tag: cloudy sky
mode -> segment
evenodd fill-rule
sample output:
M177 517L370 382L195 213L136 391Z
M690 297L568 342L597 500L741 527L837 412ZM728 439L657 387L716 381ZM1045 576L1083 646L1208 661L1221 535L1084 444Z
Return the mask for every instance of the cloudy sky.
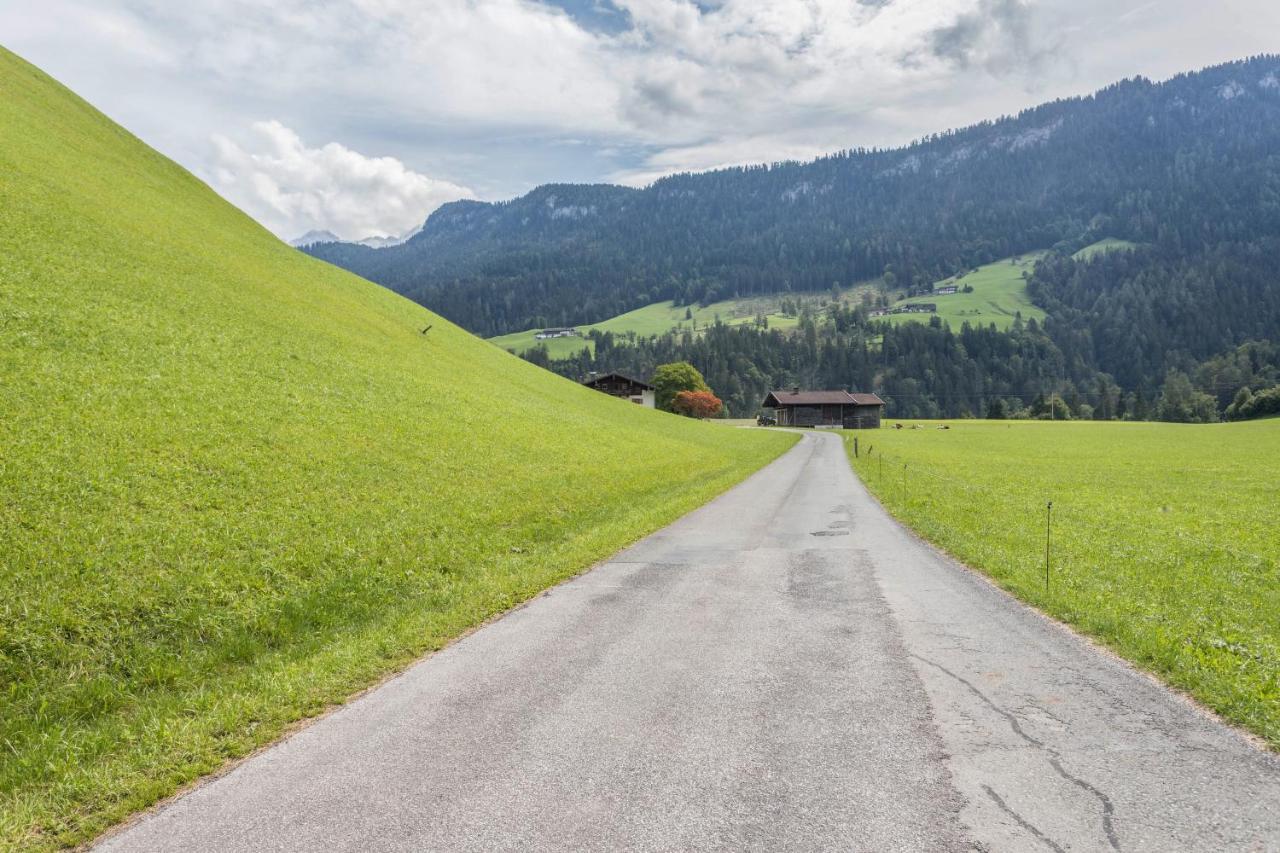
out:
M846 147L892 145L1139 74L1156 78L1256 53L1280 51L1280 3L1270 0L548 0L113 0L5 0L0 5L0 42L51 73L156 148L177 160L279 235L288 238L318 227L349 239L408 231L440 203L459 198L503 199L550 181L611 181L640 185L669 172L818 155Z

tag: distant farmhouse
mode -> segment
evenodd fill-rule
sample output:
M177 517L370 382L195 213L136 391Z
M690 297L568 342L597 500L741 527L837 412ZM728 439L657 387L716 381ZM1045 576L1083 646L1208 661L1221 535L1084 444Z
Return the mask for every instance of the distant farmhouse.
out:
M789 391L774 391L769 393L762 404L764 408L774 410L777 425L808 427L841 427L849 429L880 428L884 401L873 393L852 393L842 390L805 391L796 389Z
M570 337L581 337L579 331L574 327L565 327L561 328L550 328L539 331L534 335L535 339L541 340Z
M652 385L618 372L611 372L604 374L594 375L583 381L583 385L613 396L623 398L647 408L655 408L655 390Z
M935 295L948 295L957 293L960 288L956 285L949 285L938 288L933 291Z
M904 305L896 306L890 308L878 309L872 312L870 316L874 317L895 314L907 314L936 313L937 309L936 303L912 303ZM944 290L939 292L947 292Z

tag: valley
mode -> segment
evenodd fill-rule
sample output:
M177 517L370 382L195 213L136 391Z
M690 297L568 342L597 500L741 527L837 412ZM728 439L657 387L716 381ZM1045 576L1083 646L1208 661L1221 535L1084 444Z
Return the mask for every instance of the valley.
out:
M70 33L98 51L48 66L87 79L100 110L33 64L0 47L0 851L549 849L1264 850L1280 845L1280 157L1280 56L1264 53L1155 81L1139 77L894 146L833 149L806 124L698 139L695 100L700 27L689 28L677 81L621 80L655 43L642 7L505 5L544 24L505 40L491 8L291 8L166 10L177 37L120 3ZM940 16L894 75L998 74L974 54L980 15ZM722 42L751 61L716 79L752 83L843 30L813 29L776 54L739 40L760 22L749 15ZM39 51L65 35L34 5L20 30ZM861 29L900 14L899 3L845 3ZM679 14L704 26L742 12L735 4L683 4ZM400 91L371 76L403 52L413 85ZM329 25L344 31L325 55L302 47ZM562 69L565 33L596 52ZM550 51L512 74L505 60L532 44ZM808 67L781 84L798 106L807 96ZM876 120L920 109L921 89ZM713 155L724 167L674 171ZM830 152L801 163L776 152ZM273 107L294 123L246 113Z
M1221 418L1237 393L1265 391L1280 364L1256 362L1227 389L1207 375L1241 348L1273 340L1280 326L1275 202L1280 176L1271 153L1280 143L1280 69L1275 56L1261 55L1155 81L1139 77L890 149L851 148L806 162L790 161L670 175L639 188L600 184L545 184L509 201L446 203L405 244L385 249L329 243L308 250L407 296L567 377L613 368L642 375L664 361L687 360L710 378L734 417L750 417L764 388L789 386L872 387L903 417L980 415L999 397L1023 411L1051 393L1073 401L1071 416L1145 418L1186 408L1160 405L1166 387L1180 391L1186 376L1195 392L1215 398L1212 417L1203 405L1197 419ZM918 331L928 313L893 313L881 318L822 308L822 297L877 280L884 290L868 309L934 302L951 335ZM785 311L764 331L731 304L736 300L778 301L781 294L813 300L814 332L774 334L798 311ZM614 340L603 354L591 343L553 341L544 352L527 330L594 325L642 336ZM698 314L699 334L654 341L642 338L686 324L680 306ZM963 322L996 325L999 336L961 334ZM955 294L932 294L929 285L967 275ZM1025 281L1005 259L1039 257ZM729 335L714 330L714 314L733 326ZM901 330L884 343L881 320ZM1019 312L1034 331L1014 329Z

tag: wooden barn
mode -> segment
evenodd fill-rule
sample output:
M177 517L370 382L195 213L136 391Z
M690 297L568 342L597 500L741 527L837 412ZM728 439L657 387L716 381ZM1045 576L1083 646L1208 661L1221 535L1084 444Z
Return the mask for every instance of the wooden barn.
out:
M611 372L603 374L594 374L582 382L586 386L610 395L626 399L648 408L655 408L655 390L652 385L618 372Z
M796 389L791 391L775 391L768 394L762 404L764 408L773 410L778 425L806 427L841 427L847 429L880 428L884 402L877 395L870 393L852 393L842 390L805 391Z

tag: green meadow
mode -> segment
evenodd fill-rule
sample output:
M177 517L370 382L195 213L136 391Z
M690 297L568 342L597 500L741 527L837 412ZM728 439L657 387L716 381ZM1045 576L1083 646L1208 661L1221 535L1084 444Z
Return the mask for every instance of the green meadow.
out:
M654 303L597 323L577 327L584 336L590 331L611 332L617 336L632 334L642 338L687 330L695 332L719 321L730 326L755 322L758 315L766 316L770 328L789 329L798 326L798 316L780 313L778 302L781 297L754 297L726 300L708 305L677 306L671 301ZM593 346L586 338L564 338L539 341L535 338L536 328L489 339L504 349L521 353L541 343L546 344L551 358L566 358Z
M922 428L845 433L848 448L857 436L862 454L852 462L858 475L892 513L933 542L1023 599L1088 634L1280 748L1280 536L1280 418L1234 424L1186 425L1141 423L952 421L947 431L925 421ZM1052 500L1049 582L1045 581L1046 512Z
M1028 295L1023 274L1031 271L1045 252L1033 252L991 263L935 283L934 287L956 286L962 290L954 294L918 296L899 301L895 306L925 303L937 304L937 314L896 314L882 318L894 323L909 322L927 322L935 315L958 330L964 321L976 326L994 324L1001 329L1009 328L1019 313L1024 320L1035 319L1041 322L1045 316L1043 311L1032 303ZM961 292L965 286L972 286L973 292Z
M1114 251L1129 251L1138 248L1138 244L1129 241L1113 238L1106 238L1083 248L1073 254L1073 258L1080 260L1087 260L1097 255Z
M934 283L935 289L953 285L961 289L956 294L917 296L899 300L893 306L926 303L937 304L937 314L896 314L881 318L893 322L927 322L934 315L957 329L965 322L975 325L995 324L999 329L1008 329L1019 314L1025 320L1044 320L1045 312L1030 301L1024 277L1047 252L1036 251L996 261ZM730 325L753 323L761 314L767 318L770 328L793 329L800 323L797 315L781 313L780 306L784 293L767 296L725 300L708 306L678 306L670 301L651 304L603 321L578 327L584 336L591 330L607 331L619 336L633 334L642 338L676 331L702 329L718 321ZM536 340L537 329L530 329L489 339L504 349L520 353L544 343L551 358L564 359L594 345L585 337ZM1130 250L1138 244L1109 237L1085 247L1074 254L1076 259L1087 259L1104 252ZM822 316L827 298L821 294L790 294L793 299L811 304L818 316ZM865 282L840 292L840 302L853 302L875 283ZM974 288L971 293L962 292L965 286Z
M0 849L43 849L85 842L107 826L284 733L288 727L687 512L787 449L795 437L680 419L598 394L520 361L384 289L288 248L202 184L24 61L0 51L0 579Z

